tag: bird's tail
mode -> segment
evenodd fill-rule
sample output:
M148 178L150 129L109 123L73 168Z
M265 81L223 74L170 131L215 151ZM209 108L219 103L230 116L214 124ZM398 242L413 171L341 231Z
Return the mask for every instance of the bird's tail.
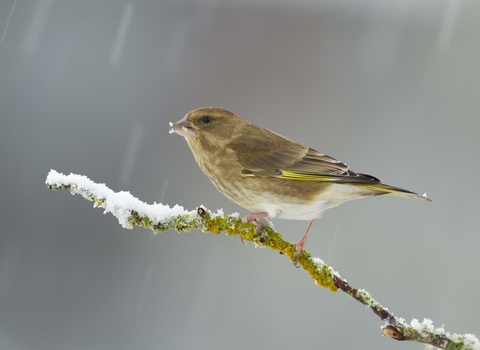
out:
M376 184L354 184L358 187L371 190L375 192L375 195L386 195L401 198L419 200L423 201L432 202L432 200L427 197L426 194L420 195L417 193L404 189L384 184L380 183Z

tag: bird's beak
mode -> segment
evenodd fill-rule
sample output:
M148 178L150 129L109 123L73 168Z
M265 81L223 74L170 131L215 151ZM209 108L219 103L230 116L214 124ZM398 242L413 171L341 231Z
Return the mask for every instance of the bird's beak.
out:
M175 133L182 136L186 138L193 137L196 135L193 125L185 116L184 118L175 123L169 123L170 127L169 133Z

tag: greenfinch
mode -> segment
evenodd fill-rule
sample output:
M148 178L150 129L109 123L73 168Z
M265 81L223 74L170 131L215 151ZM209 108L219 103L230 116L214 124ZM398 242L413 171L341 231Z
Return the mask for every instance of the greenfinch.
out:
M185 138L199 166L219 191L232 201L250 211L244 219L256 225L258 232L261 228L260 218L278 218L310 221L308 227L302 238L296 243L296 257L301 253L313 224L326 210L351 200L380 195L386 195L424 201L432 201L427 197L408 190L383 184L379 179L370 175L354 172L345 164L331 157L260 126L250 123L230 111L217 107L204 107L192 111L175 124L170 123L170 133L175 133Z

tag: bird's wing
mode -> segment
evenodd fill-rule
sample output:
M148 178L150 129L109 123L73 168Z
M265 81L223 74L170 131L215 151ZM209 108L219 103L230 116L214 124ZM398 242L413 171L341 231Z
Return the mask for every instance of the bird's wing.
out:
M234 140L228 146L236 155L243 168L242 173L247 176L278 178L294 180L346 183L381 183L378 179L370 175L360 174L351 171L347 165L331 157L286 138L269 130L261 128L251 128L248 134Z
M408 190L384 184L377 178L370 175L354 172L345 164L331 157L272 132L266 129L259 132L254 127L248 134L233 140L228 146L232 150L242 167L242 172L244 176L306 181L325 182L345 184L351 184L369 190L378 195L383 194L397 197L427 201L432 201L425 196Z
M264 155L253 160L249 164L245 164L243 172L246 176L272 177L284 179L323 182L350 183L364 183L379 184L380 180L372 176L355 172L349 169L347 165L327 155L321 153L313 149L309 148L306 152L301 152L289 150L277 150ZM272 167L273 164L281 165L282 161L284 166ZM297 159L292 164L291 159L293 158Z

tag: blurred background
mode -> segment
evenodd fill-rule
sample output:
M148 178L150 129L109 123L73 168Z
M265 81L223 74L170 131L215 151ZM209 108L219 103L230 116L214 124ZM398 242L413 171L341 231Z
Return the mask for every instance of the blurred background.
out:
M189 110L204 106L222 106L245 118L346 162L353 170L374 175L386 183L429 194L434 204L385 197L350 202L327 212L314 227L305 249L326 261L354 286L370 291L377 300L397 315L407 319L428 317L451 332L480 333L480 233L480 187L477 180L480 172L480 2L474 0L380 1L329 0L67 1L5 1L0 2L0 187L0 349L281 349L304 348L343 349L423 349L421 344L395 342L380 335L381 319L342 293L335 294L316 286L306 273L275 252L242 244L239 239L194 231L180 235L172 231L154 237L150 230L123 230L114 218L78 196L47 190L44 181L50 169L83 174L116 190L127 190L144 201L181 205L190 210L201 204L214 211L248 213L219 194L197 166L183 137L168 134L168 122L180 120ZM275 228L289 240L299 240L308 222L274 220Z

